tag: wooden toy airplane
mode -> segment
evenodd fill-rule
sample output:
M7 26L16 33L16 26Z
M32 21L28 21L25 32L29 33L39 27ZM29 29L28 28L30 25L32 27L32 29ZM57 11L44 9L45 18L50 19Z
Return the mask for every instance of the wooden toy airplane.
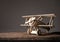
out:
M42 34L41 30L39 28L43 28L46 29L47 31L46 31L46 34L50 29L54 27L54 21L53 21L55 16L56 17L55 14L40 14L40 15L27 15L27 16L21 16L27 20L25 20L25 23L20 25L20 26L27 26L28 27L27 34L36 34L39 35ZM47 18L48 18L48 19ZM47 19L47 20L46 20ZM47 22L48 21L48 22Z

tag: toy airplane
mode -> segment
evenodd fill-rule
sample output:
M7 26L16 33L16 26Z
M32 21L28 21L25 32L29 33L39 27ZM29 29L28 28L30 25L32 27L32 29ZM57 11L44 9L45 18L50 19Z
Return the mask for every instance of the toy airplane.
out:
M49 30L54 27L54 22L53 21L55 16L56 18L55 14L42 14L38 15L33 15L21 16L26 19L24 24L19 25L22 26L27 26L28 27L27 34L35 34L39 35L42 34L41 30L38 28L42 28L46 29L46 33L48 33ZM45 21L43 20L47 19L48 17L49 21L48 20ZM49 22L47 23L46 21L47 21Z

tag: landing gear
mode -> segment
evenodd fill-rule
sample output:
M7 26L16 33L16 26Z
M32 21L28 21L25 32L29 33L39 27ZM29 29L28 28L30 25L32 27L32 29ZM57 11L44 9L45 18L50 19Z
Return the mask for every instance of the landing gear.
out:
M41 31L43 30L36 28L38 29L34 28L36 29L28 28L27 33L29 35L33 34L36 35L40 35L43 34L41 35L46 34L48 33L47 29L46 31Z
M28 28L27 33L27 34L31 35L32 34L41 35L41 30L37 28L38 29L34 28Z

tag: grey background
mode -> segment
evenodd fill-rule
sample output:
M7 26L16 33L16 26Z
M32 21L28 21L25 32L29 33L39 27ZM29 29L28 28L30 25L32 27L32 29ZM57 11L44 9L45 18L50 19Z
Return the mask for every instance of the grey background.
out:
M52 13L56 14L55 23L55 28L51 29L50 32L59 31L60 31L60 0L0 0L0 32L13 32L11 31L15 32L19 32L22 31L23 32L27 30L27 28L19 26L21 23L24 23L24 19L20 16L26 15L37 14L41 14Z

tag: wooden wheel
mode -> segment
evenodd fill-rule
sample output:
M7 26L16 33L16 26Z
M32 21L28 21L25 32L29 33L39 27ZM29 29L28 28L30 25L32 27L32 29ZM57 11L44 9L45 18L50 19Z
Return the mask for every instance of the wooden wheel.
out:
M30 30L28 28L27 33L28 34L30 34Z
M31 34L32 29L30 27L27 31L27 34Z
M38 29L37 35L41 35L41 31L42 30Z

